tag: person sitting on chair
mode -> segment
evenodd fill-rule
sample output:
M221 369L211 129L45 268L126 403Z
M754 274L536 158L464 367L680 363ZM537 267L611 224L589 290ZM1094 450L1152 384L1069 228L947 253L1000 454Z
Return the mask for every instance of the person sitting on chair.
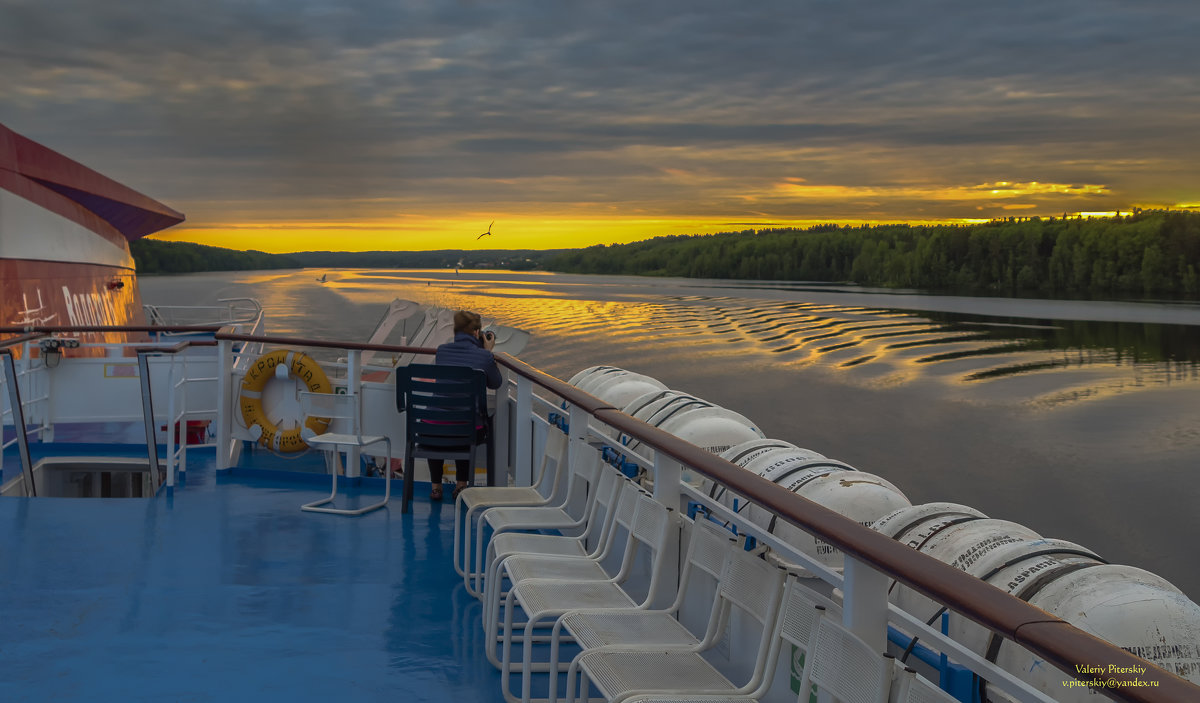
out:
M502 385L503 379L492 352L495 342L494 333L483 332L481 318L477 313L461 310L454 314L454 340L441 345L436 350L435 363L439 364L471 367L485 371L487 388L496 389ZM443 496L442 481L445 462L441 459L428 459L431 482L430 500L441 500ZM470 460L456 459L456 486L451 497L456 498L472 481L472 468ZM480 418L477 423L477 432L483 433L487 431L488 418Z

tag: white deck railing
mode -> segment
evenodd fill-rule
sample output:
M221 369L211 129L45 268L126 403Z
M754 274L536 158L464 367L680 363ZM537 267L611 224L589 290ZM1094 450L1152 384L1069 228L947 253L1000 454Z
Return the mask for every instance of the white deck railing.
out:
M893 578L1038 655L1072 678L1077 666L1115 665L1146 668L1144 674L1113 674L1114 680L1137 681L1140 685L1102 691L1115 699L1153 703L1200 700L1200 688L1112 645L1099 640L979 580L811 502L699 448L625 414L594 397L506 355L499 355L507 376L496 407L496 457L498 470L516 485L531 485L548 430L547 415L552 412L565 416L569 456L613 441L600 429L609 428L639 440L655 498L673 509L694 501L772 549L783 560L801 566L842 600L845 626L869 643L883 650L890 625L916 637L1017 700L1042 703L1056 700L913 616L889 604L887 589ZM386 367L362 369L360 353L365 350L427 353L431 350L383 345L364 345L259 336L256 329L226 328L216 334L218 353L173 361L151 350L147 359L156 417L166 417L168 428L195 417L212 417L216 423L218 468L236 466L242 441L250 438L237 410L236 390L246 367L269 345L339 351L346 360L336 365L344 392L358 395L365 433L390 435L396 447L403 447L403 423L395 405L394 379L363 381L363 371L391 371ZM56 422L115 417L136 421L142 417L137 382L115 396L106 393L104 407L93 406L94 384L123 380L105 373L105 365L136 365L135 359L115 356L73 359L55 369L39 369L31 375L47 377L47 398L28 405L33 422L51 427ZM722 485L842 551L845 559L841 572L829 568L681 481L685 469ZM67 407L61 397L80 398L85 407ZM349 474L358 469L356 456L346 463ZM30 371L37 366L26 352L23 362Z

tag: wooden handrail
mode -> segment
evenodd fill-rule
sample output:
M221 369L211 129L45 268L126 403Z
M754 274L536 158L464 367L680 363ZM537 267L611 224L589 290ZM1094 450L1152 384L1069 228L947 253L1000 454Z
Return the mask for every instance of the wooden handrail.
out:
M137 332L142 333L157 332L180 333L209 333L220 330L220 325L201 325L165 327L161 326L112 326L96 325L74 326L13 326L0 326L0 334L35 333L49 334L54 333L124 332Z
M608 403L577 388L562 380L541 371L505 353L498 353L494 355L499 364L513 370L574 405L594 414L602 410L618 410Z
M1138 703L1193 703L1200 700L1200 687L1090 634L963 571L909 547L647 423L623 413L591 395L507 355L497 354L498 362L571 403L583 407L610 426L668 456L780 516L784 520L839 548L846 554L880 570L917 591L1039 655L1073 678L1079 677L1078 665L1116 667L1115 671L1100 677L1114 687L1099 689L1108 696ZM1137 667L1145 667L1144 673L1133 673Z
M988 629L1018 643L1075 678L1078 665L1124 668L1102 676L1113 683L1100 691L1113 698L1140 703L1182 703L1200 700L1200 687L1092 635L993 586L764 479L671 434L625 414L600 399L504 353L496 353L497 362L632 437L779 515L782 519L821 538L853 558L865 562ZM437 350L422 347L336 342L303 338L260 336L218 331L217 327L199 326L195 327L0 327L0 333L111 331L177 331L216 332L215 339L222 340L367 351L432 354ZM1144 673L1133 674L1134 667L1145 667ZM160 353L163 348L145 348Z

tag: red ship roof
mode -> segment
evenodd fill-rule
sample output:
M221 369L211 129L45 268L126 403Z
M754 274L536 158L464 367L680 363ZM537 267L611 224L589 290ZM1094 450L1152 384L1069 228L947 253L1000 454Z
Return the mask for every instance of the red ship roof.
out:
M15 132L0 123L0 188L7 190L116 242L120 236L129 242L184 221L184 215L152 199Z

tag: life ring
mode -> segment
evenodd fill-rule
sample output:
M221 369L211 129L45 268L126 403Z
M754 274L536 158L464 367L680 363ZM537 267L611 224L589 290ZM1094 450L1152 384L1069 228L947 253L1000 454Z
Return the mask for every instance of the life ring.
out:
M276 374L276 369L281 363L288 369L289 375L301 381L311 393L328 393L332 390L326 374L316 362L303 353L285 349L278 349L260 356L245 373L239 395L239 402L243 419L248 429L256 425L263 431L257 443L279 452L292 453L306 450L308 446L301 434L305 426L317 434L324 433L330 422L330 418L306 417L302 425L297 417L295 429L281 430L267 417L262 404L262 391Z

